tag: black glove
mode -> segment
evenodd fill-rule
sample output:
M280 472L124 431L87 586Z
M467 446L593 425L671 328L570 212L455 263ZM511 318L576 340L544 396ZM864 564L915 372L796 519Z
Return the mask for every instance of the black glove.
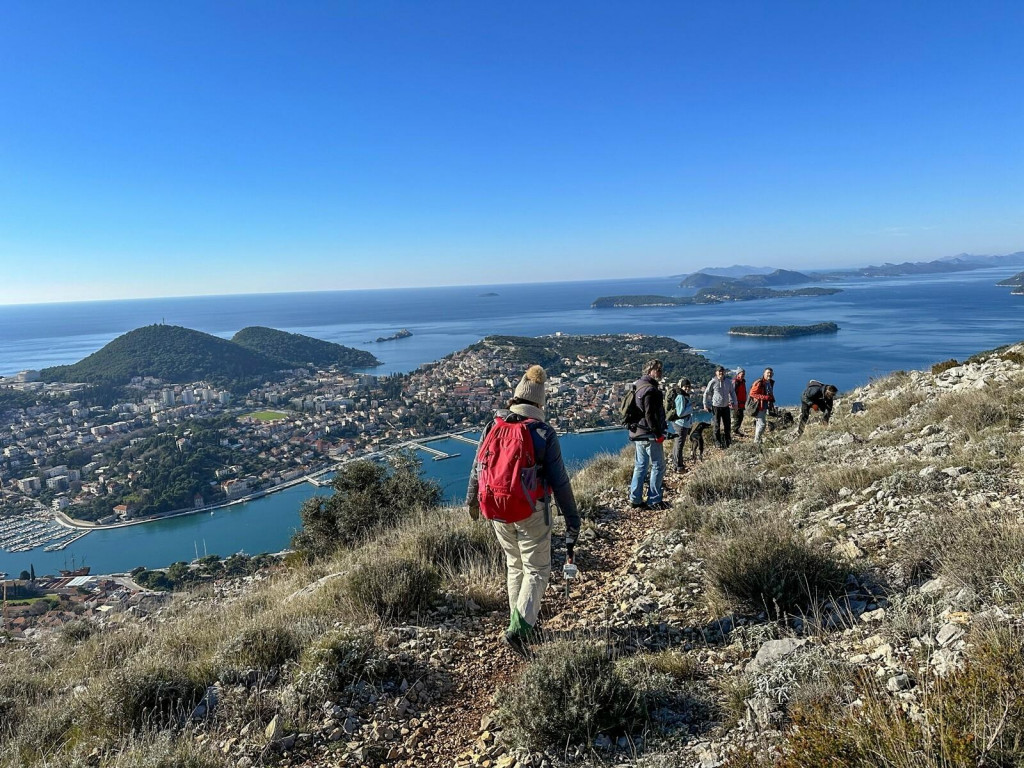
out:
M567 562L572 563L574 559L574 551L575 541L566 540L566 558Z

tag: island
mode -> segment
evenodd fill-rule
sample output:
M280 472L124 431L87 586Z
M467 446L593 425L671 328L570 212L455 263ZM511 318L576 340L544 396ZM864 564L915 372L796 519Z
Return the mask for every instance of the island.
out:
M485 298L495 297L499 296L499 294L495 292L487 292L479 294L479 297L487 297Z
M396 340L410 337L414 334L407 329L402 329L390 336L382 336L377 338L374 342L379 343Z
M592 302L592 308L618 308L663 307L714 304L730 301L743 301L804 296L824 296L839 293L842 289L813 287L782 290L748 285L735 281L724 281L713 286L699 289L692 297L678 297L655 295L624 295L601 297Z
M770 338L787 338L811 335L837 333L840 327L835 322L824 322L810 325L773 325L751 326L734 326L728 330L729 335L763 337Z

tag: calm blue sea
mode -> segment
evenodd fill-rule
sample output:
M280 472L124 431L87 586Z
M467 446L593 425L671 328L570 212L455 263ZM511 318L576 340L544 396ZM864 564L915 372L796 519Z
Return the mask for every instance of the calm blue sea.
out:
M520 335L633 332L669 335L705 351L706 357L730 367L745 366L751 379L767 364L775 367L779 401L793 404L810 377L847 389L894 370L916 368L1024 339L1024 298L994 284L1017 271L1014 267L948 275L851 281L835 284L844 291L833 296L769 300L690 307L594 310L589 304L600 295L651 293L682 296L676 278L416 289L225 296L14 306L0 306L0 375L79 360L130 329L157 322L181 325L226 337L248 325L264 325L371 350L385 364L373 372L409 371L495 333ZM65 556L85 557L95 572L123 570L137 565L160 566L204 551L226 554L242 549L250 553L284 548L298 520L297 507L314 489L302 486L245 506L118 531L94 532L64 553L0 553L0 570L17 573L31 561L39 572L63 565ZM729 337L726 330L735 324L805 324L836 321L842 330L836 335L777 340ZM451 450L464 456L444 462L426 462L426 471L442 480L454 500L464 488L471 445L454 443ZM599 450L615 449L625 443L622 433L581 436L571 455L577 462ZM411 338L378 344L367 341L405 327L414 332Z

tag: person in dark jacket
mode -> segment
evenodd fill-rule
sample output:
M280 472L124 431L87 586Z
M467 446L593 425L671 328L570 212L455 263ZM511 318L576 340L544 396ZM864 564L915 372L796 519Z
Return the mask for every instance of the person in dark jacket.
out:
M833 408L834 398L839 390L833 385L826 385L815 380L811 380L801 396L801 412L798 427L798 434L802 434L812 410L821 411L825 424L829 423Z
M645 364L643 376L634 383L636 403L643 416L637 424L630 426L629 439L635 443L635 464L629 494L630 505L635 508L663 508L663 479L665 471L665 461L663 444L668 432L664 396L659 384L663 374L663 365L660 360L654 359ZM646 502L643 495L645 482L650 473Z
M535 512L525 520L515 523L490 522L506 557L510 622L503 641L517 654L527 656L551 570L552 518L550 504L552 494L565 521L565 540L567 561L572 563L575 543L580 529L580 517L568 474L565 468L557 434L544 420L546 372L540 365L530 367L517 386L508 408L498 410L495 415L507 422L526 421L534 447L535 461L545 493L535 506ZM480 516L479 457L473 464L465 500L474 521ZM479 443L482 447L494 424L493 420L484 430Z
M732 434L738 436L745 435L741 431L747 400L747 388L745 378L745 369L739 367L733 377L733 383L736 401L736 404L733 409L732 420Z

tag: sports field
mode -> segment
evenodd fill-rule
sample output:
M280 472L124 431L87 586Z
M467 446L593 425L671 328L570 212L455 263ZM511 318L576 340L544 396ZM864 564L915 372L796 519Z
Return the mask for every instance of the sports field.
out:
M287 418L288 414L283 412L266 410L264 411L254 412L246 415L246 417L260 421L272 421Z

